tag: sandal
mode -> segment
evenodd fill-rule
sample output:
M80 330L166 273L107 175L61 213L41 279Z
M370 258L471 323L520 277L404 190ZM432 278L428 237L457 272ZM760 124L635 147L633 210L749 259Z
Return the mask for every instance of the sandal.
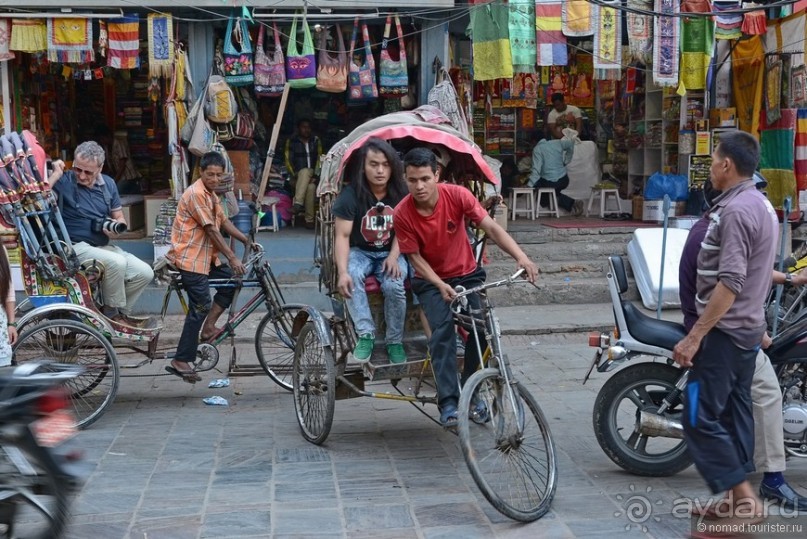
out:
M197 382L202 380L201 376L193 369L187 370L181 370L172 365L170 365L165 367L165 370L170 373L181 378L186 382L193 384Z

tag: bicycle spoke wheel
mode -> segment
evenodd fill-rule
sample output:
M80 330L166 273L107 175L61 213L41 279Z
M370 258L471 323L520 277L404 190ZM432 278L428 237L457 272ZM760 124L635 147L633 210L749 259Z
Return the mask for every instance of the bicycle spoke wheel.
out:
M3 436L0 440L0 537L38 539L60 537L67 519L68 498L66 485L59 485L53 473L48 470L41 448L36 448L33 443L24 443L21 438Z
M38 324L23 332L14 347L14 358L18 364L34 360L48 360L60 363L79 365L84 368L84 373L66 382L65 386L70 393L70 397L78 428L85 428L97 420L114 400L119 382L119 369L114 349L109 341L95 329L72 320L52 320Z
M324 442L328 435L332 425L335 403L335 395L336 379L334 367L334 357L332 347L323 345L316 328L312 322L307 322L300 332L295 349L293 374L292 378L295 410L300 428L304 438L310 442L318 445Z
M263 369L272 380L286 390L292 391L292 369L294 358L295 339L291 336L295 317L305 307L301 305L294 305L288 304L281 307L279 314L267 313L261 321L257 329L255 339L255 347L258 360Z
M460 413L458 428L461 446L471 474L487 500L501 513L516 520L528 522L538 519L548 511L556 489L557 474L554 446L546 419L534 398L520 383L515 385L516 411L498 370L489 368L477 372L468 380L462 390L459 406ZM519 423L523 424L523 429L519 429Z

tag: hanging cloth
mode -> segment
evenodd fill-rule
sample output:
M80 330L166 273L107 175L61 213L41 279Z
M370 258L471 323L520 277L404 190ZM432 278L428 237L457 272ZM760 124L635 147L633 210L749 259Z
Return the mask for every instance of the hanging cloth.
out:
M640 14L635 12L626 12L627 29L629 46L630 60L640 62L646 65L649 64L652 57L653 45L653 18L649 16ZM650 12L653 8L652 0L628 0L628 8Z
M761 37L754 35L751 39L738 41L731 53L733 74L733 94L737 110L738 128L755 135L758 131L763 89L764 58L765 54Z
M6 61L15 58L15 54L10 51L10 47L11 29L10 20L4 18L0 20L0 61Z
M159 14L153 13L148 15L147 23L148 39L149 77L170 77L172 73L172 69L174 61L174 47L172 43L173 29L173 19L171 14Z
M46 20L41 19L11 19L11 37L9 45L9 49L13 51L32 52L44 51L48 49Z
M772 124L766 125L763 121L760 125L760 172L768 182L766 190L768 198L774 207L781 208L785 197L790 196L792 200L797 196L796 187L796 175L794 171L795 161L795 140L798 122L796 109L788 109L783 111L781 118Z
M719 14L714 16L716 26L715 33L715 39L723 39L725 40L738 39L742 36L742 27L744 18L742 13L729 13L726 11L742 9L742 0L714 0L712 8L706 11L713 11Z
M395 14L395 26L397 34L397 42L399 54L399 60L393 60L388 49L391 27L391 16L387 17L382 43L382 48L380 54L379 79L379 94L384 97L391 98L400 98L408 93L408 83L407 60L402 28L398 15Z
M508 29L513 69L515 73L534 73L537 59L536 44L536 33L534 28L535 12L534 0L512 0L508 3L509 8Z
M741 28L742 33L748 35L765 35L767 28L767 17L764 10L755 10L757 11L748 12L744 14L743 22Z
M562 3L557 0L535 0L536 20L536 40L538 45L537 52L537 63L539 66L568 65L567 39L562 32Z
M653 81L660 86L677 86L679 77L679 18L672 16L656 16L654 24L653 71ZM679 4L677 0L655 0L654 10L658 13L675 14L679 13Z
M139 54L139 17L136 15L128 15L124 17L109 20L107 26L108 43L107 66L118 69L135 69L140 67Z
M562 7L562 31L564 35L571 37L582 37L592 35L595 30L595 21L598 9L598 5L585 0L567 0Z
M264 44L265 25L261 24L255 54L254 66L255 72L255 92L257 96L273 97L280 96L283 92L286 80L285 62L279 33L276 24L273 22L274 48L271 58L265 53Z
M794 168L796 181L798 190L807 190L807 109L801 108L797 110L797 119L795 139L795 150Z
M509 8L500 0L494 0L493 2L481 5L475 5L470 8L470 34L472 39L473 61L473 74L474 80L489 80L501 78L513 78L513 65L509 37Z
M93 46L92 27L90 19L76 18L62 18L58 19L47 19L47 29L48 61L62 63L91 63L94 57Z
M686 90L698 90L706 88L708 71L710 67L714 51L714 41L715 37L714 22L708 17L685 17L680 20L681 37L680 76L679 84ZM680 8L681 12L698 13L708 12L710 8L708 2L683 0Z
M619 0L611 1L604 1L599 10L597 19L595 23L597 28L594 38L594 46L593 63L594 69L603 70L622 70L622 27L621 10L604 4L619 5Z

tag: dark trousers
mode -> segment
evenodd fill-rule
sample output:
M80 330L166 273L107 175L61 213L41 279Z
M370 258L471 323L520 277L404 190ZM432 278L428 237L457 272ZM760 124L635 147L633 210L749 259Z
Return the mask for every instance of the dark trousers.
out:
M745 350L736 346L727 334L718 329L712 329L704 339L700 350L695 356L685 393L683 415L683 425L688 448L698 470L713 493L723 492L746 480L746 474L753 471L754 431L751 391L751 383L754 373L757 350Z
M542 178L537 181L533 187L537 189L540 188L554 188L555 190L559 206L568 212L572 212L575 200L572 198L562 193L561 191L569 186L570 179L569 181L568 175L566 175L554 182ZM544 203L543 200L538 200L542 207L548 207L549 202Z
M470 334L465 349L463 376L459 385L457 378L457 360L456 331L450 304L443 299L438 289L428 281L415 277L411 289L417 294L421 307L425 313L432 332L429 347L438 395L438 403L441 408L448 403L457 405L460 394L460 384L465 382L478 368L480 360L476 344L473 339L473 333ZM461 285L468 289L484 283L486 275L484 269L480 268L468 275L443 280L453 287ZM479 309L479 297L473 294L469 299L469 306ZM479 343L480 349L484 352L486 345L483 332L484 328L480 327Z
M223 279L232 278L232 269L228 265L216 266L211 265L210 271L207 275L180 270L182 285L187 294L189 311L186 317L175 357L176 361L189 362L194 362L196 358L196 352L199 342L199 333L211 306L209 279ZM235 292L235 288L223 288L217 290L213 300L218 305L226 309L232 302Z

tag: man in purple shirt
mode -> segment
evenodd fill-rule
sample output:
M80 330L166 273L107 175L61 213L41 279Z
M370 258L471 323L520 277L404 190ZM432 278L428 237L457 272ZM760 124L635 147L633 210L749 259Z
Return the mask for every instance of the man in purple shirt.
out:
M756 357L766 331L763 304L771 285L771 269L773 265L777 225L775 212L766 197L756 190L752 178L759 160L759 144L751 134L737 131L724 134L712 155L710 175L714 187L723 193L716 199L709 215L710 222L697 260L696 305L699 316L687 335L675 346L673 356L678 365L692 368L684 397L683 426L689 451L698 470L713 493L728 491L732 506L731 517L723 520L745 524L760 522L764 517L764 506L747 479L747 473L754 471L753 458L754 432L751 389Z
M807 498L800 495L787 483L783 475L786 465L783 434L782 395L776 374L767 356L760 350L756 358L751 387L754 423L754 463L757 470L764 472L759 491L762 498L777 501L790 510L807 511ZM690 331L698 318L696 298L697 259L710 222L708 213L693 225L685 244L679 266L679 293L686 331ZM789 277L784 273L773 271L772 279L774 284L783 284L802 285L807 283L807 272L800 272ZM714 198L720 195L707 180L704 193L707 204L711 205ZM761 176L754 176L757 189L763 189L767 184Z

